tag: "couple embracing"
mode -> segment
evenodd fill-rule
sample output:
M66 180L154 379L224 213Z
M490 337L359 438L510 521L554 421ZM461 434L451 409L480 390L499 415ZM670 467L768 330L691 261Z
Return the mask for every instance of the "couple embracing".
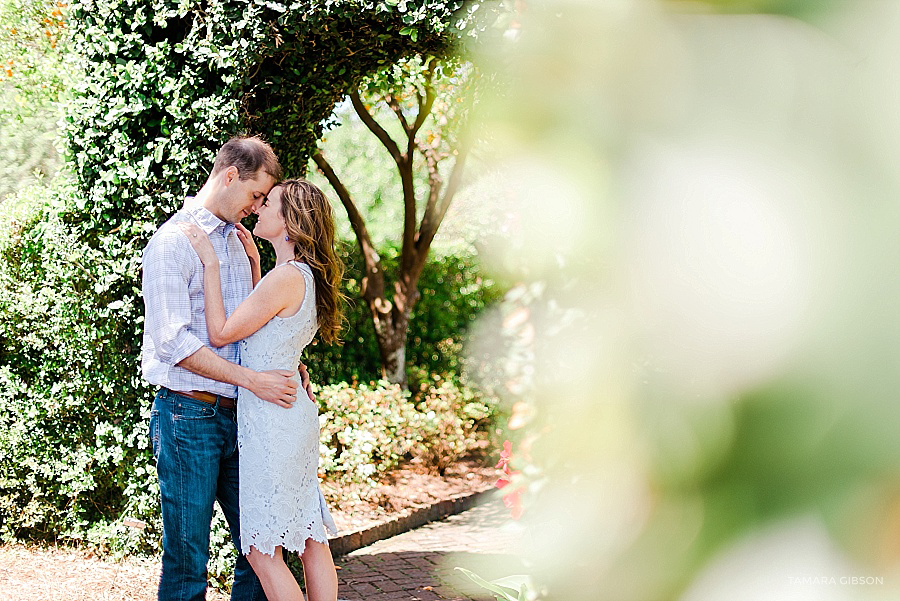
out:
M337 578L325 532L336 530L318 485L319 421L301 352L317 333L327 342L335 341L340 327L339 288L343 267L334 250L334 224L330 204L319 189L305 180L281 180L281 168L272 148L257 137L238 137L227 142L217 154L213 169L199 193L157 230L143 255L144 335L142 361L144 379L160 388L152 407L150 431L160 484L163 524L163 555L159 600L193 601L205 599L210 532L214 501L219 501L238 551L232 600L303 601L303 594L283 560L283 548L301 554L309 601L336 601ZM277 265L263 277L254 237L239 221L254 212L259 216L253 234L270 242L275 252Z

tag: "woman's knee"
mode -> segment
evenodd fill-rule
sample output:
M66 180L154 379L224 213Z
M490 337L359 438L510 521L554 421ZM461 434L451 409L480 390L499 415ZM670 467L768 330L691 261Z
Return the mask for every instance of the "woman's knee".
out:
M280 549L275 549L275 555L269 555L260 551L255 547L251 546L251 550L246 556L254 571L258 574L269 571L278 567L283 561L280 553Z
M316 541L311 538L306 541L306 546L303 553L301 554L301 558L305 563L309 561L324 561L328 563L332 562L332 558L330 548L327 544Z

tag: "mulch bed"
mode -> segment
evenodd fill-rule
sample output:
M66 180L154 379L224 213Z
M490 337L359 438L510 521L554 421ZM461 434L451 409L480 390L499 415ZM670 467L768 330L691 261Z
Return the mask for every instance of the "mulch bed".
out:
M497 470L483 465L483 460L468 459L449 466L442 476L414 463L388 473L377 487L356 486L343 488L324 482L322 488L337 526L342 531L359 530L411 511L459 494L484 489L497 480Z

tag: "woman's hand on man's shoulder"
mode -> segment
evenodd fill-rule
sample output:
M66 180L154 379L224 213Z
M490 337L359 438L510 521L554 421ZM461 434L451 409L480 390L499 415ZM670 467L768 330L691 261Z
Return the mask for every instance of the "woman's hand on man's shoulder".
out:
M179 222L176 225L187 238L193 248L205 266L218 265L218 258L207 234L195 224L187 222Z

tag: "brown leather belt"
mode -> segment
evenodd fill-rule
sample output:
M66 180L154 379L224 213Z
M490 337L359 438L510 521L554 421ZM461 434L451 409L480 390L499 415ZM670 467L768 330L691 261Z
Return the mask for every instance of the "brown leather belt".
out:
M178 391L170 390L171 392L210 404L215 405L218 403L218 406L229 409L234 409L236 406L237 400L233 398L214 394L204 391Z

